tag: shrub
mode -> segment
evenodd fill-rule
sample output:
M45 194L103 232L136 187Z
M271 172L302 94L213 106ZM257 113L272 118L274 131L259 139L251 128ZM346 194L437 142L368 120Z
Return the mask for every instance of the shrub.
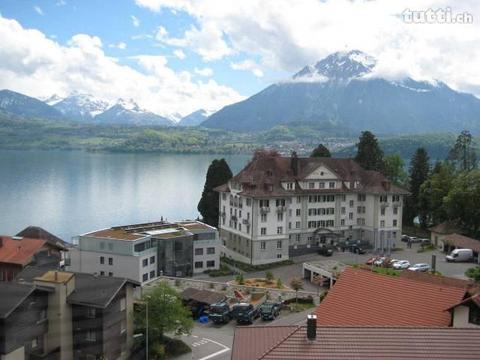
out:
M237 274L235 279L236 279L237 284L242 285L244 285L245 281L244 283L244 278L242 273L238 274Z
M273 274L271 271L267 271L265 274L265 277L268 283L272 283L274 279L274 275Z
M280 289L284 288L283 287L283 284L281 279L279 278L278 278L276 283L276 287Z

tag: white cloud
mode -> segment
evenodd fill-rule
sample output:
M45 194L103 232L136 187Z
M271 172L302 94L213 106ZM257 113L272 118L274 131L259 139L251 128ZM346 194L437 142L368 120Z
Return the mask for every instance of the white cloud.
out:
M173 51L174 57L175 55L178 59L182 60L186 58L186 55L183 50L179 49L177 49Z
M109 44L109 47L112 48L116 48L122 50L126 49L127 48L127 44L124 42L120 42L116 44Z
M259 60L263 69L295 72L307 64L313 63L333 52L341 50L360 49L378 58L378 68L382 73L405 74L422 78L437 78L458 89L467 89L480 95L480 17L480 2L472 0L399 0L377 1L325 0L297 0L293 6L291 0L253 0L241 2L234 0L135 0L138 5L154 11L161 11L164 7L179 12L185 12L194 18L196 25L187 30L180 38L169 38L166 34L156 38L161 42L191 49L199 54L206 60L217 60L237 52ZM407 8L413 10L444 9L449 6L454 13L468 12L473 15L473 24L410 24L403 21L401 14Z
M140 21L136 16L132 15L131 14L132 25L135 27L139 27L140 25Z
M260 68L256 62L250 59L246 59L246 60L240 62L234 63L230 63L230 67L235 70L241 70L250 71L257 77L263 77L264 75L263 71Z
M43 10L39 6L35 6L33 7L35 11L36 12L40 15L43 16L44 14Z
M0 71L0 88L6 88L36 97L45 97L55 93L63 97L74 91L91 94L108 101L113 101L119 98L134 98L140 106L164 116L175 113L187 114L201 108L218 109L228 104L243 99L236 91L229 87L221 85L211 79L207 81L193 81L190 72L176 72L170 68L166 56L137 56L131 60L137 63L139 70L120 63L118 59L105 55L101 38L84 34L78 34L72 37L66 45L61 45L37 30L23 28L17 21L0 17Z
M56 5L57 6L65 6L67 4L65 0L57 0Z
M201 76L208 77L214 76L213 75L213 70L210 68L206 67L201 69L199 68L195 68L194 71L197 74Z

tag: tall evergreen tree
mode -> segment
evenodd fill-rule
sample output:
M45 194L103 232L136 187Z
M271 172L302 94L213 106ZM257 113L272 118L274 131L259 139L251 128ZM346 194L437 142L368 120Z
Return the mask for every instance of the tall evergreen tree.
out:
M328 148L322 144L319 144L312 152L310 156L311 157L331 157L331 154Z
M374 134L369 131L363 131L359 139L359 143L357 145L357 153L355 159L357 163L367 170L374 170L382 172L384 171L383 152L380 148L377 139Z
M206 179L202 195L197 207L198 210L202 216L204 222L212 226L218 227L219 213L219 193L213 190L216 187L224 184L228 182L228 180L232 178L232 173L226 161L223 158L219 160L215 159L210 165L206 175Z
M384 171L385 176L395 184L400 185L406 185L408 176L405 170L405 163L401 156L397 154L392 154L394 155L389 155L384 157L385 173Z
M420 215L420 224L425 227L427 222L427 214L423 213L419 214L419 198L420 188L424 182L428 179L430 167L428 154L425 148L418 148L414 154L411 161L409 175L409 187L410 195L407 199L405 208L404 209L403 219L406 224L412 224L414 219L417 215Z
M471 171L477 167L477 160L476 153L475 149L473 145L472 136L469 131L464 130L457 138L456 142L452 148L449 153L448 160L452 161L456 168L461 171Z

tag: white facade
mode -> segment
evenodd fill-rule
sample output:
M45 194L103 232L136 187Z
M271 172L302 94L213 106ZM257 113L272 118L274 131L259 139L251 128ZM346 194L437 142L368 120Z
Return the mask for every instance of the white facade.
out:
M255 196L244 195L244 190L241 184L233 180L228 183L228 191L220 191L220 210L219 227L225 255L254 265L285 260L289 258L289 254L301 248L310 248L318 245L318 241L328 240L330 230L345 239L368 240L378 251L388 251L400 241L403 203L403 196L393 192L384 191L380 193L360 192L362 183L355 181L345 182L326 166L320 166L302 180L281 182L282 194ZM314 236L316 229L318 235Z

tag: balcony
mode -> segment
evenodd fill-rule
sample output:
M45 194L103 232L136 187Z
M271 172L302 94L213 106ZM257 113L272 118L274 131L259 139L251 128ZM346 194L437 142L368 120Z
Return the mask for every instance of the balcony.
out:
M264 214L265 213L269 213L270 211L270 207L260 207L260 213Z
M281 213L286 211L286 206L277 206L276 209L277 213Z
M243 219L242 222L242 224L246 225L250 225L250 223L249 219Z
M237 222L238 220L237 216L236 215L232 215L231 218L232 221Z
M380 204L381 208L383 209L389 207L389 203L383 202L381 203Z

